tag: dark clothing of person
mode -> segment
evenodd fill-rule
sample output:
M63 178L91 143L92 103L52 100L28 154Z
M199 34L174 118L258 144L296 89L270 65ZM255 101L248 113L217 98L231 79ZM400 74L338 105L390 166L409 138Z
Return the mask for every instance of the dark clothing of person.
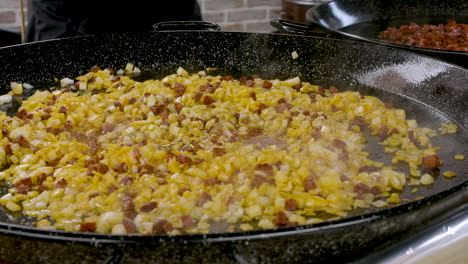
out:
M151 31L153 24L164 21L190 21L201 20L200 8L196 0L172 0L168 1L156 0L80 0L32 0L32 15L28 23L25 42L27 42L84 35L90 35L113 32Z

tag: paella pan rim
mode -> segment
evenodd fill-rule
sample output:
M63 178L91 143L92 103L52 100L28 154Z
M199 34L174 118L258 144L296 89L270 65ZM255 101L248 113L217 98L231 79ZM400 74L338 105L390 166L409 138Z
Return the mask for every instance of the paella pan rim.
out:
M110 243L129 244L153 242L180 242L184 241L191 242L220 242L263 239L308 234L366 224L367 223L381 220L389 216L401 214L427 206L432 203L442 200L447 197L454 194L458 194L466 190L468 186L468 181L465 181L453 187L426 197L420 200L398 205L394 207L380 210L379 211L322 223L302 226L265 230L258 230L245 232L183 235L170 236L166 235L108 235L92 233L72 232L50 230L46 230L33 227L15 224L4 223L0 223L0 233L39 239L59 241L69 241L89 243ZM326 38L303 36L293 36L295 37L324 39L341 43L347 43L350 45L359 45L362 47L379 47L407 53L416 56L420 56L437 61L431 57L400 50L395 48L390 48L371 43L362 43L349 40L339 40ZM89 36L78 37L58 40L43 41L33 45L41 45L56 41L73 41L76 39L89 38ZM11 49L25 47L31 44L20 44L20 45L5 47L0 49ZM227 34L241 34L250 35L255 34L262 35L262 33L246 33L230 32ZM453 68L464 70L462 67L448 63L444 63ZM226 32L210 32L210 34L226 34Z

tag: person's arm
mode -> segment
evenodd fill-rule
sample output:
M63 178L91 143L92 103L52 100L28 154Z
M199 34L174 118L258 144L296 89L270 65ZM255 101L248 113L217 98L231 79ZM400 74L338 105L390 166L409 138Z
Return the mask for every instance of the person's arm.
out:
M32 15L28 23L25 41L27 42L51 39L69 37L79 35L78 28L84 17L82 9L80 6L80 1L41 0L32 0Z
M29 22L26 37L26 42L83 35L96 34L114 32L151 31L153 24L164 21L190 21L202 19L199 6L196 0L181 0L161 1L139 0L125 1L119 0L33 0L32 7L32 16Z

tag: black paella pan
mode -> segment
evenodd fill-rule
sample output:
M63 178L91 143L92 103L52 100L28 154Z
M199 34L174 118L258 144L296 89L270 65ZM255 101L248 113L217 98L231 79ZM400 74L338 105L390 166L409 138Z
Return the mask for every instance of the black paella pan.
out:
M430 24L434 25L445 24L450 20L454 20L458 23L468 24L468 2L464 0L447 1L429 0L394 0L390 1L382 0L337 0L316 6L308 10L306 14L306 18L307 24L302 24L285 21L277 20L272 21L273 25L283 31L294 33L305 33L312 30L317 27L339 38L345 38L369 42L387 46L399 48L430 56L450 62L468 68L468 52L444 50L424 48L395 44L385 41L379 38L379 33L390 27L398 27L414 22L421 26L424 24Z
M208 263L321 262L347 262L362 256L391 237L425 223L434 217L467 201L468 163L453 160L453 154L465 154L468 146L468 71L458 67L423 56L382 46L330 39L287 35L196 31L188 32L131 33L103 35L56 40L15 46L0 49L0 86L4 94L10 81L20 81L44 88L52 86L55 78L74 77L87 72L95 65L117 69L124 67L128 61L143 69L140 78L160 77L174 73L180 65L191 73L211 66L237 78L244 75L259 75L263 78L287 78L299 76L302 80L321 85L334 85L343 90L358 90L363 94L379 96L383 100L407 111L408 117L418 119L421 126L436 128L443 122L459 124L459 131L454 136L434 138L434 144L443 147L439 154L444 162L444 167L456 172L458 176L449 180L440 175L432 186L419 188L418 199L407 189L403 195L408 201L393 207L354 212L350 217L318 224L261 231L171 236L113 235L41 230L32 226L32 219L10 213L5 209L0 210L0 259L21 263L25 262L44 263L56 262L65 263L93 263L204 262ZM294 51L300 56L294 60L291 55Z

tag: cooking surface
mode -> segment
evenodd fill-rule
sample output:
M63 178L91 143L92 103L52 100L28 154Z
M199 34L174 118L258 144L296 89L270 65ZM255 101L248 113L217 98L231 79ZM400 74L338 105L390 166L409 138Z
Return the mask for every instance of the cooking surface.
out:
M2 88L11 80L20 80L36 85L46 83L50 85L53 78L72 77L84 72L96 64L105 67L121 68L128 62L133 62L144 70L158 73L159 77L175 71L179 65L192 72L207 67L218 67L236 76L259 74L264 78L285 78L299 76L304 80L317 84L341 87L358 87L369 94L381 94L398 108L411 104L410 115L423 117L422 124L436 127L447 118L461 126L459 132L455 137L455 144L450 145L442 141L435 143L443 145L447 152L442 155L451 156L450 150L466 149L468 121L466 107L468 73L462 69L411 54L381 47L334 40L273 35L208 32L202 33L188 33L126 34L62 40L58 42L45 42L34 45L0 49L0 59L16 66L2 69L3 74L0 80ZM212 247L194 246L191 254L209 251L208 255L223 252L241 252L243 257L257 259L259 250L263 250L265 259L291 259L300 260L311 254L317 255L317 261L332 256L358 256L378 242L384 241L386 236L423 222L427 219L459 203L458 195L466 183L467 169L465 162L457 168L460 172L454 180L448 181L439 176L438 181L445 182L450 186L437 185L430 194L455 185L452 190L442 192L429 199L374 214L317 226L309 229L286 229L281 232L255 232L222 237L184 237L180 240L176 238L156 237L141 240L136 237L117 237L97 236L93 238L77 234L53 233L43 232L18 226L2 225L2 232L10 235L4 238L5 243L15 243L13 237L20 235L32 245L37 242L24 237L42 239L36 241L66 240L103 243L134 243L138 241L148 243L168 242L161 253L168 257L177 247L170 244L185 241L196 243L202 241L216 244ZM295 61L290 57L294 50L300 55ZM404 98L408 96L415 98L420 103ZM454 199L441 199L454 194ZM237 253L233 253L226 258L235 258ZM425 208L426 203L432 203L430 209ZM334 254L339 247L341 254ZM379 87L371 90L366 86ZM292 254L282 254L285 250ZM56 51L52 57L50 51ZM418 218L421 222L413 223Z

